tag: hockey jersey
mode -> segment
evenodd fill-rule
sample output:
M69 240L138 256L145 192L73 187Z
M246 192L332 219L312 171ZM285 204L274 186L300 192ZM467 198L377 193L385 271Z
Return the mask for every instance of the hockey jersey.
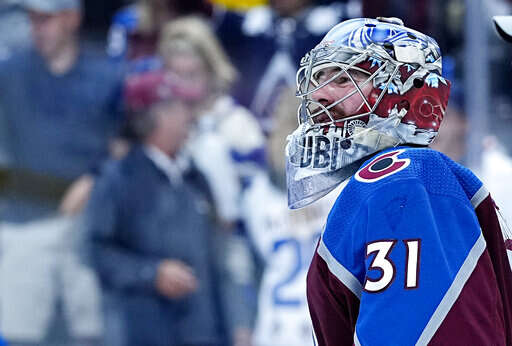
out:
M258 309L253 344L257 346L302 346L311 345L311 337L312 329L306 302L306 274L327 215L337 196L338 190L327 196L318 203L299 210L288 210L286 200L286 194L271 183L266 174L261 174L255 177L245 193L243 208L248 232L256 250L265 263L259 293Z
M512 345L512 275L507 257L504 238L496 214L494 202L481 182L472 172L440 153L430 149L400 147L383 151L368 161L356 172L338 198L330 213L308 273L307 282L307 294L317 345Z

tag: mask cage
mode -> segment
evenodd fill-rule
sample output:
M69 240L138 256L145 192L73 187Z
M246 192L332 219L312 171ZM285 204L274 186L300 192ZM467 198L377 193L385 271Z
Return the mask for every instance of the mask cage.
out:
M396 61L384 51L380 55L376 45L372 45L363 50L347 47L341 47L332 49L324 48L314 49L303 58L299 69L296 75L297 97L302 100L298 110L298 121L299 125L306 123L314 127L324 127L341 123L364 117L373 113L386 93L392 81L398 75L399 69L402 64ZM342 75L347 75L355 89L339 99L326 106L312 99L312 94L334 81ZM335 119L330 110L356 93L360 95L362 102L369 111L343 118ZM369 100L364 95L361 88L372 82L375 86L375 78L385 70L393 69L388 79L380 84L384 86L375 103L371 105ZM365 62L369 57L376 57L383 62L375 72L371 73L355 65ZM316 80L315 74L324 68L339 68L339 71L321 83ZM360 71L370 76L358 86L349 70ZM322 122L315 122L315 118L325 113L329 120Z

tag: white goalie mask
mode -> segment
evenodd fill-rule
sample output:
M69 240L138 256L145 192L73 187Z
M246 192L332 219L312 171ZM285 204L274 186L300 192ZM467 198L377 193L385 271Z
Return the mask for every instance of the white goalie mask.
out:
M320 44L308 53L302 60L297 75L297 95L301 100L298 115L299 126L288 138L286 149L287 165L288 203L291 209L303 207L322 197L343 181L353 175L368 156L386 148L404 144L428 145L435 138L446 109L451 84L441 76L441 54L438 45L432 38L404 26L400 20L395 18L355 19L340 23L328 32Z

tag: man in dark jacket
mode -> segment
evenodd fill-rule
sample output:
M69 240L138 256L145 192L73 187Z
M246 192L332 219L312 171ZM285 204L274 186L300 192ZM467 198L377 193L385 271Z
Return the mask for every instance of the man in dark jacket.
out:
M194 170L180 168L176 160L177 155L187 135L192 114L183 104L166 98L164 80L135 76L134 84L127 87L135 91L138 111L132 116L135 132L140 140L124 158L107 168L95 187L88 209L88 227L91 234L93 258L103 285L112 290L119 299L125 323L127 345L177 345L214 345L217 341L209 243L211 235L212 224L209 218L210 204L205 197L205 185L201 175Z

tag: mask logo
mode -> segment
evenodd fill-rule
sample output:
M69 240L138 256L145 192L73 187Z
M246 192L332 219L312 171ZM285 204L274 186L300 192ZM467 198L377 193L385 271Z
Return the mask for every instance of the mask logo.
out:
M401 149L387 153L376 158L362 169L358 171L355 175L355 179L361 182L368 183L375 182L384 178L388 176L396 173L408 167L410 163L410 159L399 159L397 156L406 150Z
M338 168L338 158L340 150L340 138L335 137L331 138L321 135L316 135L312 136L309 136L303 139L302 145L297 157L294 157L292 161L299 165L302 168L324 169L329 167L330 170L334 170Z

